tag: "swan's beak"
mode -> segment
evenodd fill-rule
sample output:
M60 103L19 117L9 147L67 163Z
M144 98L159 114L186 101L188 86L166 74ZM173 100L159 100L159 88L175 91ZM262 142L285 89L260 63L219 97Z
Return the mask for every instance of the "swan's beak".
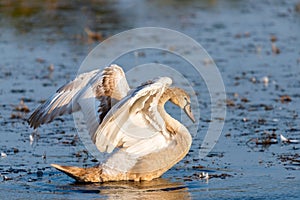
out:
M196 121L193 114L191 110L190 104L188 104L184 107L183 111L184 109L184 111L187 115L192 121L194 124Z

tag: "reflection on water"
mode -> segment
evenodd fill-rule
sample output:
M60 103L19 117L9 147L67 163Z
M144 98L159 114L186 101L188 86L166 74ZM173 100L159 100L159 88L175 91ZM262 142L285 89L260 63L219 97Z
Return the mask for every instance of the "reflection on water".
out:
M63 186L62 190L70 190L74 192L85 193L98 193L105 196L109 199L147 199L151 200L156 199L172 200L179 199L190 199L190 195L186 186L181 182L172 182L166 179L161 178L150 181L134 182L123 181L125 182L111 182L100 184L78 184L74 183L67 186Z

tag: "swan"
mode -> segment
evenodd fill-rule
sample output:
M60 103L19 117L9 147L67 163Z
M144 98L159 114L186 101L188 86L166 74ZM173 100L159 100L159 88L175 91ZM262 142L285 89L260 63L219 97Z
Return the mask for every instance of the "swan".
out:
M42 124L49 123L57 116L78 111L81 109L81 101L86 98L95 98L100 101L99 116L99 120L93 120L88 111L84 113L88 125L91 138L100 152L104 152L111 153L110 157L103 163L90 168L83 168L72 166L63 166L56 164L50 164L56 169L63 172L74 179L79 182L99 182L129 180L136 181L147 180L151 180L159 177L186 156L191 146L192 138L187 128L177 120L172 117L165 111L164 106L167 101L170 101L181 108L194 123L195 121L191 108L190 96L183 89L176 87L171 87L172 81L170 77L162 77L154 79L142 84L136 88L130 89L127 82L124 71L117 65L111 65L104 69L102 73L96 70L79 75L77 78L58 89L57 92L35 110L28 119L29 125L35 129Z

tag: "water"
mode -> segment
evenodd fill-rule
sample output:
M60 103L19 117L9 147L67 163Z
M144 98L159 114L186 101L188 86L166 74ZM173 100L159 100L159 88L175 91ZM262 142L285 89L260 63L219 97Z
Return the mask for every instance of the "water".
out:
M114 1L110 2L50 1L39 2L33 1L0 1L0 100L0 151L8 155L0 158L1 190L0 197L15 199L25 198L64 199L109 198L120 199L137 198L188 199L269 199L296 199L300 195L299 144L256 144L255 139L262 141L273 133L278 140L280 133L289 138L300 139L299 101L300 73L300 13L296 10L297 0L287 1L193 1ZM101 33L104 38L128 29L143 26L160 26L173 29L188 35L197 41L208 51L215 61L222 75L225 84L228 100L227 115L221 137L212 152L203 159L198 159L198 152L210 118L209 94L203 84L196 89L201 95L200 103L201 115L199 129L194 139L193 145L188 155L159 179L149 182L123 182L99 184L76 184L70 178L50 167L51 163L79 166L90 166L96 164L95 160L87 154L79 139L71 116L62 117L50 124L43 126L36 132L29 128L26 119L30 114L16 111L15 108L22 98L31 111L43 100L49 96L61 85L75 77L80 64L88 53L99 42L89 40L83 29L87 27ZM118 60L126 68L146 62L154 62L163 58L164 64L187 65L169 55L163 56L150 50L138 59L131 53ZM278 38L274 44L281 50L279 54L272 52L271 36ZM200 172L207 172L214 177L207 181L199 178ZM281 101L282 95L288 95L292 101ZM29 134L34 135L35 141L30 145ZM263 82L264 76L269 78L268 85ZM52 63L54 67L53 71L47 69ZM173 115L179 111L171 109Z

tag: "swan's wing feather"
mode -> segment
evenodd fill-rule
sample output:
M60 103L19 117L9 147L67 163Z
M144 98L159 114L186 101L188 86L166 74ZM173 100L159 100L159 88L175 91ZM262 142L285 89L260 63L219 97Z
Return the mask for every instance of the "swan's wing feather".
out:
M95 88L94 87L96 95L97 96L103 96L103 92L105 97L106 96L110 97L119 101L120 100L124 97L126 96L130 89L127 82L125 74L122 68L117 65L113 64L108 67L104 69L102 73L102 77L101 84L97 84Z
M28 119L30 126L36 128L42 124L46 123L50 123L55 117L65 114L69 114L77 111L81 109L81 105L78 103L83 99L91 99L95 98L99 100L102 97L114 98L115 100L119 100L124 97L128 93L129 89L125 75L121 67L115 65L111 65L103 70L102 74L97 70L81 74L72 81L63 86L57 90L57 92L53 95L44 103L37 108ZM105 115L109 110L112 104L107 104L101 103L100 108L106 112L101 112L101 115ZM100 123L95 119L91 123L94 127ZM88 117L88 113L85 113L86 117ZM89 107L88 110L92 110Z
M157 133L162 131L163 126L160 123L165 123L161 119L159 125L156 125L148 113L153 107L157 108L158 101L167 87L171 85L172 81L170 78L162 77L142 85L133 90L112 108L96 131L92 138L98 149L102 152L111 152L116 147L124 147L128 148L143 140L147 140L152 137ZM156 115L159 115L156 109Z
M55 117L65 114L67 114L78 111L80 108L76 101L72 101L77 98L81 90L85 88L89 81L98 74L99 70L95 70L90 72L84 73L78 76L72 81L64 85L57 90L55 94L54 94L49 98L34 111L28 119L30 126L36 128L42 124L51 122Z

